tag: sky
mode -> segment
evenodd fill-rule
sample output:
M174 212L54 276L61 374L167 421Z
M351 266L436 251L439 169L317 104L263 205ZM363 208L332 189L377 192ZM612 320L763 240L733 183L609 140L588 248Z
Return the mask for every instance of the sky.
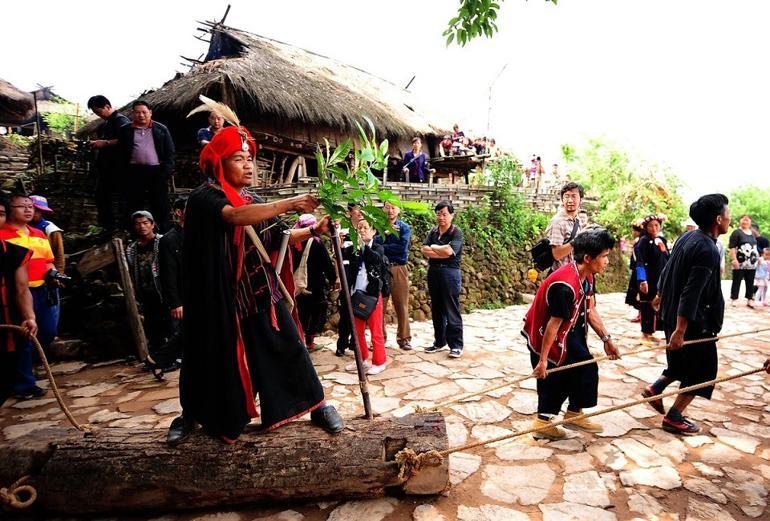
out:
M441 33L457 9L458 0L305 0L82 1L38 0L32 17L28 5L17 0L2 0L3 41L0 45L0 77L26 90L50 84L59 95L82 104L94 93L106 94L117 107L172 78L176 71L185 71L180 55L197 58L208 46L194 38L198 20L220 19L228 3L232 5L226 24L317 52L361 68L403 86L416 76L410 88L428 107L442 112L472 134L492 136L522 159L541 154L544 164L561 163L560 146L566 143L579 146L595 136L620 145L640 159L666 165L687 184L683 191L686 201L708 191L729 191L744 185L770 186L765 152L768 142L770 75L766 66L770 35L765 26L770 16L770 3L763 0L562 0L555 6L542 0L508 0L502 3L498 25L501 31L492 38L475 40L463 48L445 46Z

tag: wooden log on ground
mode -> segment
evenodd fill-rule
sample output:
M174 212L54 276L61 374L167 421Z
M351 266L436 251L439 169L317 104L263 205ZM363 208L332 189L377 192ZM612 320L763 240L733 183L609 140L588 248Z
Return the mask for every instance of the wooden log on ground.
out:
M421 413L398 418L357 419L347 420L345 429L337 435L330 435L308 422L294 422L267 434L247 430L235 445L227 445L198 431L175 449L165 445L166 431L104 428L88 436L73 430L56 428L37 431L9 443L0 444L0 486L6 486L23 475L33 476L29 483L37 489L38 495L33 511L73 515L81 514L129 512L158 512L209 507L232 507L237 505L379 497L388 492L426 495L441 493L448 484L448 463L424 470L404 483L398 479L399 466L393 461L397 452L408 446L418 453L446 448L448 442L444 417L439 413Z

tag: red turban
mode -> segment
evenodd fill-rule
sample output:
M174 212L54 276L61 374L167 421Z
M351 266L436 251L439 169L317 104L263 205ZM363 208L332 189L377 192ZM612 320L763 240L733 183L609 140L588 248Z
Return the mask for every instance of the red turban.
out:
M201 152L199 165L203 173L209 175L219 183L232 206L238 207L247 203L232 185L228 183L224 175L223 161L237 152L248 151L252 158L256 156L257 146L249 132L245 127L228 126L220 130L204 148Z

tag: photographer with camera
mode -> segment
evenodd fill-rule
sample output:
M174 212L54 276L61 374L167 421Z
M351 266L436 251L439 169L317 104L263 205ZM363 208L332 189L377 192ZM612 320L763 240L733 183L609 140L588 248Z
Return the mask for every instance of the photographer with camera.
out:
M54 266L60 272L64 272L65 266L65 256L63 242L63 230L53 223L45 218L54 211L49 207L46 197L33 195L30 198L33 204L34 210L31 225L45 233L49 241L54 257Z
M61 277L54 265L54 256L45 233L29 225L33 218L34 208L31 198L24 194L12 194L10 198L9 211L7 221L0 231L0 240L25 248L31 252L31 257L28 263L28 284L32 299L34 314L39 328L38 339L45 350L56 337L59 315L59 299L58 290L61 286ZM27 341L17 348L17 369L20 374L32 375L33 349L32 341ZM24 382L16 386L15 393L19 398L28 398L44 395L45 391L36 386L34 377L30 377Z
M88 145L97 152L94 165L97 177L96 192L95 196L99 223L108 233L115 230L122 221L126 203L121 184L121 164L118 147L118 132L120 128L130 124L130 120L112 107L110 101L103 95L91 96L87 104L89 109L103 121L98 130L98 139L89 141ZM115 204L119 207L116 215Z

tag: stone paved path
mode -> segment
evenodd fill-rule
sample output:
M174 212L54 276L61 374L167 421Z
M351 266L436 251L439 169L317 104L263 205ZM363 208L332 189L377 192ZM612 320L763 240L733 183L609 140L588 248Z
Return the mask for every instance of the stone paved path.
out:
M452 488L442 496L428 499L386 499L284 506L280 508L167 515L162 520L210 519L219 521L282 520L362 520L471 521L679 519L684 520L737 520L770 518L770 509L766 508L770 474L770 377L759 374L720 385L710 403L696 398L689 414L705 427L702 435L682 439L659 430L660 418L646 404L598 418L606 430L599 435L570 432L570 438L557 442L537 441L527 436L493 447L451 455L450 461ZM461 360L448 359L445 352L428 356L420 348L431 343L431 325L426 322L413 324L416 350L407 353L388 348L389 369L370 380L373 406L379 414L403 414L410 405L423 404L487 386L504 376L513 377L531 372L528 357L519 330L526 305L475 313L465 316L466 353ZM180 410L177 398L177 372L164 383L121 362L91 365L69 361L54 366L59 381L78 419L105 426L165 429ZM451 446L499 435L529 425L536 403L533 381L527 381L514 391L508 387L446 410ZM662 350L600 364L600 407L636 399L644 383L657 378L665 360ZM344 373L343 365L351 360L334 357L332 337L319 339L326 348L312 355L329 399L344 416L362 414L355 376ZM37 400L8 404L0 410L0 431L5 439L22 441L27 432L66 422L51 395ZM720 345L720 374L729 374L756 367L770 354L770 332L723 341ZM639 326L629 322L621 294L599 295L599 307L613 335L627 351L638 347ZM770 311L750 311L743 306L727 310L724 334L770 326ZM601 349L600 342L592 334L591 347Z

